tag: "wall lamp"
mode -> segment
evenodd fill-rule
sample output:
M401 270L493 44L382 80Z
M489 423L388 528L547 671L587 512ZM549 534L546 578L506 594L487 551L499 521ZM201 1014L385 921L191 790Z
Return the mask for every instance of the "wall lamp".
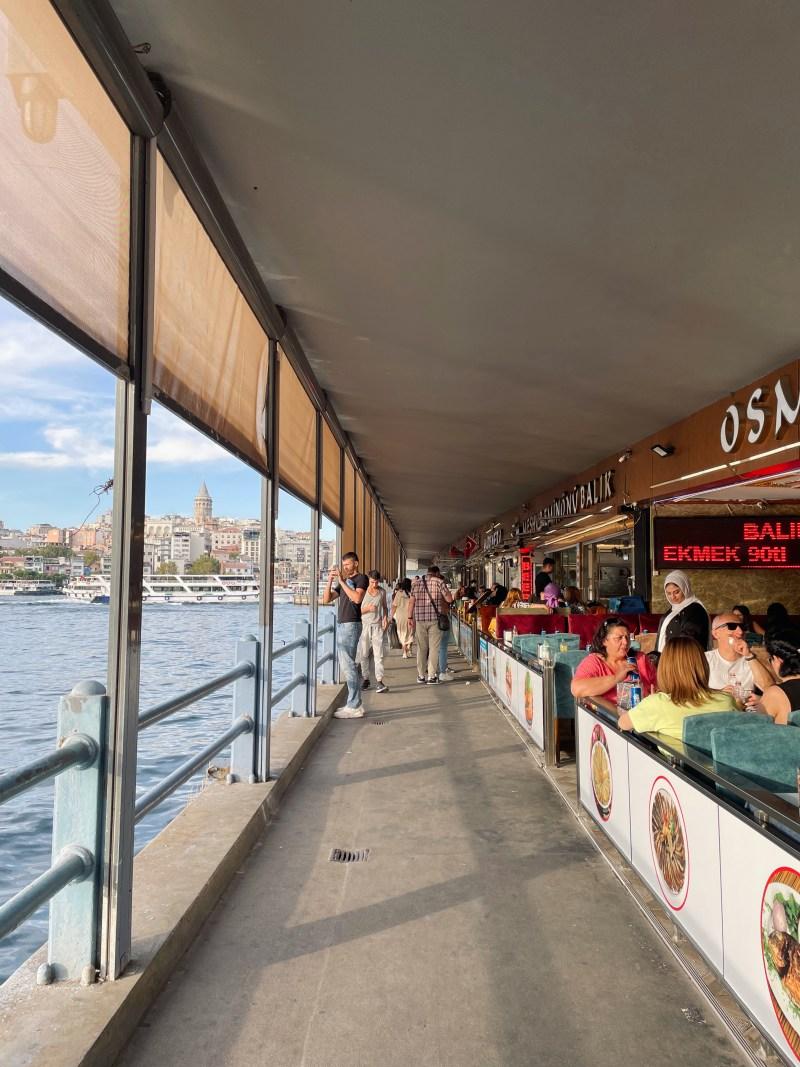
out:
M664 445L657 443L651 446L651 451L658 456L662 458L665 458L675 453L675 447L671 445Z
M621 464L631 459L633 454L631 449L627 449L619 456L618 461Z

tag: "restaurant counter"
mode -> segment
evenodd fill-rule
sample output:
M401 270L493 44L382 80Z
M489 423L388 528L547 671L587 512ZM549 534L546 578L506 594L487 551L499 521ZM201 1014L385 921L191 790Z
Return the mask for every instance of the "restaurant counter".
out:
M754 780L717 762L701 750L666 737L634 734L618 730L616 707L595 698L578 701L576 728L578 796L581 806L647 884L675 924L680 927L788 1064L800 1057L800 819L794 790L782 795L765 789ZM735 728L743 738L767 737L765 731L795 729L750 723Z

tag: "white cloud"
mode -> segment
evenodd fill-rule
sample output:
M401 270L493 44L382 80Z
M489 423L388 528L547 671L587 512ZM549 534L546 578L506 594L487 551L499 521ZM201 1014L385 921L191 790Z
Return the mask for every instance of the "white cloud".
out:
M191 464L231 464L237 461L232 456L212 440L159 405L154 404L148 427L148 463L154 464L180 466Z

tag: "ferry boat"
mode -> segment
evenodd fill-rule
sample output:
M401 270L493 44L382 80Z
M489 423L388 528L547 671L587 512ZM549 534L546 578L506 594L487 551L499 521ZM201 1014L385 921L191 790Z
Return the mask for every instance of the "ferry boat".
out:
M22 596L26 597L35 596L60 595L60 590L52 581L42 580L8 579L0 582L0 596Z
M259 603L259 582L254 578L235 575L212 575L152 575L143 580L143 602L162 604ZM104 576L93 575L72 580L64 588L65 595L70 599L90 603L108 603L110 598L110 580Z

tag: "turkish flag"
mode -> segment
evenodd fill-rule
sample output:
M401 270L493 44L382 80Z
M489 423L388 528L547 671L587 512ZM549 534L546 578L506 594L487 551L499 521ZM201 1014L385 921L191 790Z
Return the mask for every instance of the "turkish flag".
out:
M450 557L460 558L461 552L457 546L451 546L449 553Z
M464 558L469 558L477 548L479 543L470 536L467 536L465 540L464 553Z

